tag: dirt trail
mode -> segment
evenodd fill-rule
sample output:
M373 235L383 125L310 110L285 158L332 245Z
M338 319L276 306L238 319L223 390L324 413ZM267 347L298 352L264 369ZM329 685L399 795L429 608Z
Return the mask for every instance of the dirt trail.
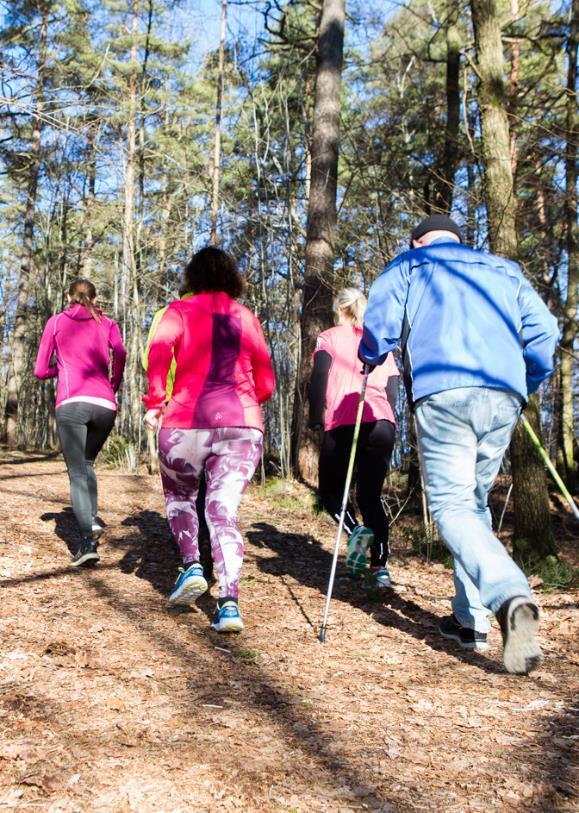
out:
M198 611L168 609L166 598L179 562L165 522L159 481L154 477L100 470L101 516L107 525L99 567L77 573L69 567L67 544L76 545L75 525L68 504L68 486L62 459L33 454L5 456L0 460L1 524L0 811L162 811L169 813L380 811L384 813L502 811L561 813L578 809L573 757L576 744L577 633L576 596L568 591L541 596L545 665L528 679L503 673L498 631L494 627L488 654L467 653L438 638L436 618L447 613L452 575L440 565L427 565L408 555L394 536L393 592L376 602L339 575L326 645L317 641L335 527L328 520L312 515L310 494L294 485L249 489L240 518L247 545L240 603L247 629L238 637L222 637L208 629L215 598L202 599Z

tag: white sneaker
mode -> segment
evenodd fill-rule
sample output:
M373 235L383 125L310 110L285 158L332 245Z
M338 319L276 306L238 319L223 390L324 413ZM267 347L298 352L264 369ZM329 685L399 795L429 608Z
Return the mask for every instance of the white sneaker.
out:
M516 596L504 602L495 614L502 632L504 650L503 659L506 670L511 673L525 675L539 667L543 658L538 639L538 627L539 609L533 600L526 596Z

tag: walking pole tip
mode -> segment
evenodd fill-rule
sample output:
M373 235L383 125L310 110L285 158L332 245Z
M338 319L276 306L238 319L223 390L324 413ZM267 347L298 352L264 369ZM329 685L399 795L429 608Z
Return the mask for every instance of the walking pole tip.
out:
M319 635L319 640L321 643L325 643L326 631L326 627L324 624L321 628Z

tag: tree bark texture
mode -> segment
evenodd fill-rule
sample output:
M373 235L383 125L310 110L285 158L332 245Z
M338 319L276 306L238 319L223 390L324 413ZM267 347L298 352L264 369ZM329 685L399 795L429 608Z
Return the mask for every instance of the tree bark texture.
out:
M501 33L496 0L471 0L479 79L479 102L490 246L495 253L515 259L518 253L511 145L507 112L508 100L503 79L504 67ZM541 558L544 551L552 548L553 543L546 476L543 465L523 427L519 425L514 432L510 447L515 511L515 538L524 541L529 558ZM530 423L541 438L539 412L536 397L531 397L528 410Z
M543 463L522 423L518 422L514 432L510 448L511 466L513 473L514 530L513 545L513 553L524 564L530 564L556 552L551 527L550 510ZM532 396L524 414L542 443L538 402L536 397Z
M34 231L39 173L41 160L41 144L42 120L44 105L44 82L46 59L46 49L48 22L48 13L46 10L41 21L39 47L39 55L35 107L32 119L32 130L24 222L23 249L18 286L18 292L10 362L7 384L7 394L5 408L5 440L8 448L15 448L19 441L19 395L29 356L27 343L28 335L28 306L30 282L34 269Z
M217 93L215 116L214 146L212 168L212 187L210 212L211 228L211 244L216 245L218 241L218 218L220 183L221 124L224 86L224 68L225 42L227 11L227 0L222 0L221 7L220 40L218 59L218 70Z
M515 37L511 43L511 57L509 87L509 114L511 118L517 113L518 101L518 91L520 72L520 45L518 39ZM511 164L513 178L516 178L518 159L518 148L515 128L510 128ZM514 22L518 21L520 15L519 0L511 0L511 17Z
M123 245L121 278L120 283L120 301L126 304L133 274L134 254L133 228L135 193L136 120L137 96L137 46L138 12L139 0L131 0L131 9L132 19L131 28L132 42L130 56L130 73L128 79L128 111L126 157L124 188Z
M137 43L139 0L130 0L131 26L130 71L128 78L128 99L126 157L125 168L122 255L119 296L122 307L122 332L127 351L127 360L124 378L124 396L121 403L120 420L120 428L130 437L140 429L139 415L140 411L139 374L140 361L136 347L136 337L133 332L140 329L135 313L139 303L136 293L135 252L136 254L134 221L135 209L135 170L137 139L137 92L138 82L137 71L138 47Z
M457 24L457 17L458 7L453 1L447 5L449 16L446 33L447 51L446 74L446 91L447 113L444 150L441 162L434 186L433 203L435 210L450 213L454 191L454 179L459 160L458 143L460 108L460 92L459 83L461 39Z
M564 304L560 367L561 405L561 415L559 447L560 451L559 462L560 473L570 489L574 489L578 482L575 444L577 443L575 430L574 411L574 361L573 352L577 329L577 313L579 278L577 255L578 236L577 231L577 127L576 94L579 15L579 0L573 0L571 12L572 16L568 44L568 66L566 112L565 197L565 230L568 270L566 299Z
M310 482L316 481L318 451L316 439L307 427L308 419L307 390L312 368L312 355L317 335L332 325L333 271L335 253L336 203L341 101L340 97L345 15L345 0L324 0L319 30L311 152L311 178L308 211L303 300L301 319L301 354L293 418L292 438L294 467L299 476Z
M79 264L83 276L87 278L91 277L93 266L94 239L93 220L96 197L96 155L97 125L90 126L87 142L87 165L88 189L83 204L82 222L85 234Z
M499 254L513 259L517 257L516 215L511 160L511 150L507 109L508 102L503 75L504 67L501 32L496 0L470 0L475 37L479 83L478 99L482 139L482 150L485 175L489 239L491 249Z

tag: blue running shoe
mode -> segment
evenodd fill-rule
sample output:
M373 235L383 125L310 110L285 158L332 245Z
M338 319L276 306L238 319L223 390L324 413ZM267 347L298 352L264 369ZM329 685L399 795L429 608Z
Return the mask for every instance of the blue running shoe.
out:
M216 611L211 626L215 630L221 633L226 632L239 632L243 630L244 626L238 607L237 602L233 600L227 600L221 607L217 606Z
M362 573L365 568L368 557L368 551L374 540L374 533L370 528L363 526L356 526L348 539L347 545L346 568L348 575L352 578L358 578Z
M193 563L187 568L180 568L180 573L176 581L175 586L168 599L170 603L180 605L192 605L208 588L208 584L204 576L203 569L199 563Z

